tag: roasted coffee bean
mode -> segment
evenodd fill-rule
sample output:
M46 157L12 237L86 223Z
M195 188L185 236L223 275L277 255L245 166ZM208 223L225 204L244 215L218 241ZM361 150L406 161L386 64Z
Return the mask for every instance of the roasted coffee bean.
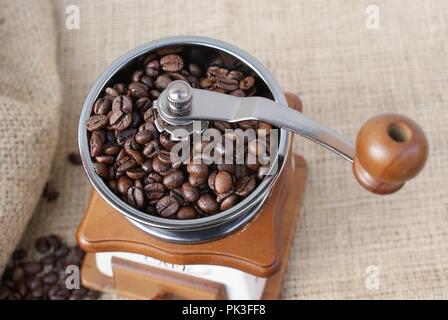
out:
M30 275L34 275L42 271L42 265L37 262L32 261L24 264L24 270L26 274Z
M215 179L218 172L219 171L213 170L215 171L212 171L208 177L208 184L209 188L213 191L217 191L215 189Z
M95 157L101 155L104 145L104 137L101 133L97 132L93 132L90 139L90 153L91 157Z
M19 249L15 249L12 255L12 257L15 262L22 261L27 256L27 252L26 250L22 248L17 248Z
M236 90L231 92L230 95L238 97L245 97L246 95L244 91L240 89L238 89Z
M22 298L25 298L27 296L28 290L26 286L25 282L21 282L17 284L16 289L19 294Z
M19 266L16 266L12 271L12 276L11 278L14 283L18 283L24 280L25 276L25 271L23 267Z
M163 147L169 151L171 150L174 145L176 145L176 143L172 141L169 134L165 132L164 132L160 134L159 139L160 142Z
M156 209L159 215L163 217L168 217L173 216L177 212L179 208L179 204L176 199L176 198L170 196L166 196L162 198L157 202Z
M166 150L162 150L157 156L158 159L165 164L170 165L171 165L171 152Z
M97 131L106 128L108 121L108 117L105 115L100 114L96 115L92 115L91 118L90 116L86 123L86 129L90 131Z
M243 164L239 164L235 165L235 176L238 180L239 179L247 175L248 175L248 171L246 166Z
M6 300L10 294L10 290L5 286L1 287L0 288L0 300Z
M215 79L219 77L225 77L228 75L229 71L230 70L217 66L212 66L207 69L206 76L211 79Z
M159 141L155 140L154 140L145 145L145 146L143 150L143 154L147 157L149 158L153 158L157 156L158 154L162 149L161 145L160 145Z
M163 184L166 188L171 189L177 188L182 186L185 181L185 177L182 171L178 170L175 171L164 177L163 182Z
M111 107L112 105L110 100L103 98L99 98L95 103L93 108L93 112L98 115L107 115L107 114L111 109Z
M43 284L42 280L38 277L31 277L27 279L26 284L29 289L29 290L33 290L39 287L42 287L43 285Z
M214 81L213 80L208 78L203 78L205 79L201 79L199 83L200 88L205 89L210 88L214 83Z
M255 84L255 78L251 76L248 76L241 80L239 84L239 88L246 91L253 88Z
M161 93L160 91L156 90L151 90L149 93L149 95L150 99L154 100L158 99Z
M133 128L129 128L129 129L122 131L116 131L115 134L117 142L119 145L123 145L127 139L128 140L131 136L132 137L137 133L137 129Z
M155 78L159 76L160 72L159 73L160 68L160 64L158 60L151 60L153 61L149 61L145 66L145 73L149 76L153 78Z
M204 164L206 163L200 163L196 164L194 163L190 163L192 164L188 164L186 168L188 173L191 175L192 175L203 178L207 178L208 172L208 165Z
M115 161L115 157L107 155L101 155L96 157L95 156L95 160L100 163L107 165L112 165Z
M194 187L199 187L207 182L208 178L208 176L207 175L203 176L195 175L190 175L188 178L188 182Z
M129 188L134 186L134 181L127 176L122 176L118 179L117 184L117 186L119 193L123 194L127 194Z
M205 213L207 214L211 214L215 213L219 210L219 206L215 198L211 195L207 193L199 197L198 201L197 202L198 207Z
M189 206L184 206L179 209L176 215L177 219L184 220L189 219L193 219L197 217L197 215L196 211L193 207Z
M93 165L95 171L100 177L104 178L108 178L110 175L110 170L108 166L102 163L96 162Z
M69 252L69 248L63 244L56 249L54 251L54 256L58 258L63 257L65 257Z
M149 130L143 130L139 132L138 132L135 137L135 141L140 144L144 144L143 145L149 142L154 138L153 133Z
M234 206L238 201L238 197L234 194L231 194L224 199L223 199L220 205L220 210L223 211L227 210Z
M162 176L159 174L155 172L152 172L148 174L148 178L150 178L156 182L162 183L161 182L163 181L163 176Z
M59 197L59 193L53 185L52 183L48 182L45 185L43 193L43 195L48 201L52 201Z
M237 182L236 187L235 194L242 197L245 197L251 193L255 188L256 184L256 180L254 176L242 176Z
M163 184L157 182L153 183L150 183L144 186L144 193L147 199L152 200L158 199L162 198L166 190Z
M136 168L128 170L127 169L126 174L127 176L134 180L138 180L144 178L147 174L143 169L139 168Z
M156 156L153 160L152 165L154 171L160 174L161 174L167 171L171 168L170 164L167 164L163 162L157 157Z
M60 236L54 234L50 234L52 235L47 236L47 239L51 247L51 248L55 249L60 247L61 246L63 242Z
M185 182L182 186L183 197L186 201L191 202L196 202L199 197L199 190L195 187L192 186L189 182Z
M133 82L129 84L128 89L132 96L136 98L136 99L149 96L149 90L148 86L141 82Z
M214 190L218 193L226 193L232 190L233 183L232 176L226 171L221 171L216 174L216 175L214 183Z
M170 72L169 74L171 79L174 81L175 80L180 80L188 82L188 80L186 76L180 73L176 72Z
M80 152L71 152L67 157L70 162L75 165L81 165L82 163L81 157L79 153Z
M48 241L47 237L41 237L37 239L35 243L35 247L38 252L43 254L48 252L49 251L51 247L49 242Z
M136 70L138 71L133 72L131 76L131 81L134 82L138 82L140 81L142 76L143 76L144 72L143 70Z
M128 203L133 206L137 208L142 208L144 205L144 194L142 189L136 187L132 187L128 189L127 195Z
M150 173L152 170L152 160L150 159L146 159L142 165L141 164L141 169L146 173Z
M182 58L178 55L174 54L170 54L165 56L161 58L160 63L161 66L164 71L171 72L175 72L180 71L183 67L184 63Z
M122 172L124 172L137 166L137 163L134 158L129 155L127 155L122 158L122 159L116 161L115 166L117 171Z
M57 273L51 272L43 276L42 281L44 283L47 285L51 285L57 283L59 279L59 275Z
M133 109L133 104L131 98L127 96L123 95L119 95L113 100L112 107L112 111L117 112L115 111L120 111L124 113L132 113Z
M194 63L190 63L188 66L188 69L191 75L195 77L201 77L203 73L202 69L198 64Z
M165 90L167 88L168 84L172 82L171 78L167 74L163 74L163 75L158 76L155 82L155 88L161 91Z
M233 91L237 89L238 89L238 81L228 77L218 77L216 83L216 87L222 89L226 91Z
M119 131L122 131L126 129L131 126L133 119L133 115L130 113L125 113L123 112L118 110L113 112L110 119L109 118L109 122L112 128Z

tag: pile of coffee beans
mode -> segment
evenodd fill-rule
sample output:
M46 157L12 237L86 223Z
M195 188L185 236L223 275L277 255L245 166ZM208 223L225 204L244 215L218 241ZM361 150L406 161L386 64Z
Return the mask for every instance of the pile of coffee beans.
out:
M11 259L4 272L1 278L0 285L0 300L26 300L30 299L37 300L79 300L83 299L88 300L96 299L100 296L98 292L89 290L81 286L79 289L69 289L66 285L66 277L70 275L66 273L66 267L70 265L77 266L79 269L85 254L76 246L70 247L63 243L62 239L56 235L49 235L36 240L34 248L30 253L23 249L16 249L12 255ZM34 259L29 258L32 254L40 258Z
M102 95L94 104L92 114L85 124L89 134L90 153L96 173L103 179L111 190L124 201L136 208L149 214L174 219L192 219L211 215L229 209L251 193L262 179L259 164L197 164L171 163L170 151L175 144L166 132L159 133L155 126L152 104L172 80L185 80L194 88L199 88L242 97L255 95L257 91L257 81L253 74L245 74L242 68L229 69L219 60L204 66L194 61L189 61L179 52L165 52L161 54L151 54L142 59L141 68L132 73L128 83L116 83L105 89ZM254 121L243 121L238 123L213 122L209 124L223 133L227 129L254 129L257 133L262 131L269 143L270 124ZM256 144L248 144L249 152L256 150ZM191 146L195 148L203 146Z

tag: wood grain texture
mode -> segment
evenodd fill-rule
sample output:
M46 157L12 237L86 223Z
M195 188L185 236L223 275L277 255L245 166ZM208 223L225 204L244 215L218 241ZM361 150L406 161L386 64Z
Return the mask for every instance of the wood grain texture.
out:
M389 113L379 115L367 121L362 127L357 136L356 145L356 154L353 165L353 171L356 178L361 185L368 190L374 193L381 194L389 194L397 191L403 186L405 182L411 179L417 175L425 165L428 155L428 141L425 134L418 124L408 117L398 114Z

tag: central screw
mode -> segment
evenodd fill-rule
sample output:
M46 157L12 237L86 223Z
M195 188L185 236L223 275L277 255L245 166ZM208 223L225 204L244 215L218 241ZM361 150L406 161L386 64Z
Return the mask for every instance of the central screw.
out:
M174 114L181 115L190 110L192 98L192 89L190 85L185 81L181 80L177 80L170 83L166 89L166 95L168 102L170 111Z

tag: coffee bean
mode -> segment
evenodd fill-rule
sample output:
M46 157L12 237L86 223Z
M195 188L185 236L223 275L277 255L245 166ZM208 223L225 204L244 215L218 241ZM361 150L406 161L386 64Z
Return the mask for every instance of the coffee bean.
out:
M216 87L222 89L226 91L233 91L237 89L238 89L239 82L229 77L219 77L216 82Z
M164 177L163 182L164 186L169 189L173 189L182 186L185 180L185 178L183 172L179 170L177 170Z
M128 87L128 91L130 92L132 96L138 99L139 98L146 97L150 96L149 95L148 89L149 90L148 86L141 82L132 82Z
M47 240L51 247L51 248L55 249L60 247L61 246L63 242L60 236L54 234L50 234L52 235L47 236Z
M117 112L115 111L120 111L127 114L132 113L133 109L133 104L131 98L127 96L123 95L119 95L113 100L112 107L112 111Z
M158 154L162 149L162 147L161 146L157 140L153 140L145 145L145 148L143 149L143 153L146 157L151 158L153 158L157 156Z
M255 83L255 78L251 76L248 76L241 80L239 84L239 88L246 91L254 87Z
M162 198L157 202L156 209L159 215L163 217L169 217L173 215L178 211L179 207L179 205L177 201L174 197L168 196L166 196Z
M109 118L109 122L113 129L120 131L122 131L128 128L132 123L133 119L133 115L130 113L125 113L119 110L113 112L110 119Z
M183 68L184 62L183 64L183 59L178 55L174 54L170 54L165 56L161 58L160 63L161 66L164 71L171 72L175 72L179 71Z
M128 140L131 136L132 137L137 133L137 129L133 128L129 128L129 129L122 131L116 131L116 134L115 134L117 142L119 145L123 145L127 139Z
M31 298L37 299L41 299L43 297L44 293L43 287L39 287L35 288L35 289L31 291L30 296L31 294Z
M194 175L190 175L188 178L188 182L194 187L199 187L205 183L206 183L208 178L207 175L203 176Z
M153 183L150 183L144 186L144 193L147 199L152 200L158 199L162 198L166 190L163 184L157 182Z
M18 283L25 279L25 271L23 267L19 266L18 266L14 268L12 272L12 276L11 278L14 283Z
M172 141L169 134L165 132L164 132L159 136L159 140L162 146L169 151L176 145L176 143Z
M51 285L57 283L59 279L59 275L53 272L43 275L42 282L48 285Z
M168 74L164 74L159 76L158 76L155 82L155 86L158 90L162 91L166 89L169 83L173 81L171 79Z
M142 189L136 187L132 187L128 189L127 195L128 203L133 206L137 208L142 208L144 205L144 194Z
M198 64L194 63L190 63L188 66L188 69L191 75L195 77L201 77L203 73L202 69Z
M37 262L33 261L25 263L24 268L25 273L29 275L34 275L42 271L42 265Z
M220 210L223 211L227 210L234 206L238 201L238 197L234 194L231 194L224 199L223 199L220 205Z
M215 186L215 191L218 193L227 193L227 192L231 191L233 183L232 176L226 171L220 171L216 176L214 184Z
M182 186L183 197L186 201L191 202L196 202L199 197L199 190L195 187L192 186L189 182L185 182Z
M197 204L201 210L207 214L211 214L215 213L219 210L219 206L216 200L212 195L208 194L204 194L198 199Z
M35 247L38 252L43 254L48 252L50 249L51 248L50 243L49 243L47 238L45 237L41 237L37 239L35 243Z
M133 187L134 185L134 183L132 179L131 179L127 176L122 176L118 179L117 184L117 186L119 193L123 194L127 194L129 188Z
M111 104L110 100L103 98L99 98L95 103L93 108L93 112L96 114L103 115L107 115L107 114L111 109L112 104Z
M180 208L176 215L177 219L184 220L189 219L193 219L197 217L197 214L194 208L190 206L185 206Z
M160 71L160 64L158 60L151 60L153 61L149 61L145 66L145 73L149 76L153 78L155 78L160 74L159 69Z
M100 177L104 178L108 178L110 175L110 170L108 166L102 163L96 162L93 165L95 171Z
M246 95L244 91L240 89L238 89L236 90L231 92L230 95L238 97L245 97Z
M158 160L159 160L163 163L167 165L171 165L171 152L167 150L162 150L157 156Z
M112 165L115 161L115 157L108 155L99 155L101 156L96 156L95 159L98 163L101 163L107 165Z
M160 174L164 172L165 172L171 168L170 165L163 162L157 157L153 159L152 166L154 171Z
M255 188L256 184L256 180L254 176L242 176L237 182L236 187L235 194L242 197L245 197L251 193Z
M59 193L53 185L52 183L48 182L45 185L43 193L44 197L49 201L52 201L56 199L59 195Z
M188 173L191 175L193 175L199 177L204 177L206 178L208 174L208 165L207 165L203 163L196 164L194 163L190 163L192 164L188 164L186 168Z
M13 260L17 262L17 261L21 261L27 256L27 252L26 250L22 248L17 248L19 249L15 249L12 255Z
M134 158L129 155L127 155L122 158L122 159L116 161L115 164L116 170L119 172L124 172L137 166L137 163Z
M138 132L135 137L135 141L140 144L144 144L143 145L151 141L151 140L155 138L150 130L141 130L143 131Z
M1 287L0 288L0 300L6 300L8 297L10 293L10 290L5 286Z
M54 252L54 256L58 258L61 257L65 257L69 252L68 246L62 245L55 249Z
M86 123L86 129L90 131L96 131L104 129L107 125L108 121L108 119L106 115L99 114L97 115L90 116Z
M136 168L128 170L127 169L126 174L127 176L134 180L138 180L144 178L147 174L143 169L139 168Z
M77 152L71 152L67 157L69 161L73 164L77 165L81 165L82 163L81 157L79 153Z

